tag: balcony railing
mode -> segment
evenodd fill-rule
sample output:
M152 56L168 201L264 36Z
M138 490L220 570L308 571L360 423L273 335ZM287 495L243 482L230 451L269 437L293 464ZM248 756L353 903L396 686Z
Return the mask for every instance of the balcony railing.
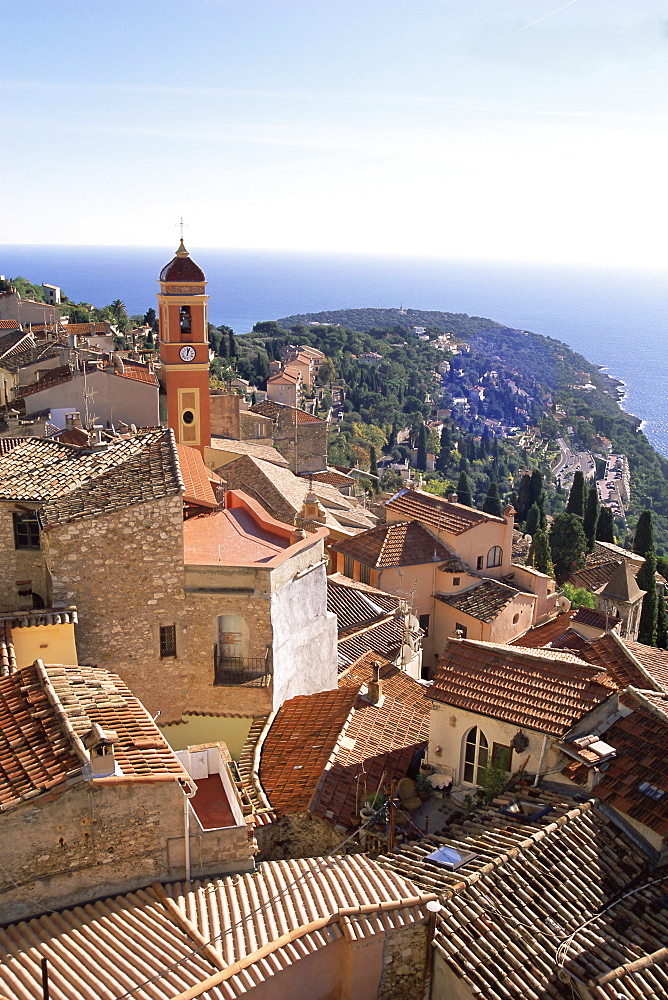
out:
M222 655L214 646L214 660L215 672L214 685L227 686L268 687L271 678L270 663L269 657L238 657Z

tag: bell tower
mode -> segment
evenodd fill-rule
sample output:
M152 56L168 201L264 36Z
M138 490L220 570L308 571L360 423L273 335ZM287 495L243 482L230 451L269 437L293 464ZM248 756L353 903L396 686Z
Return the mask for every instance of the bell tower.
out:
M204 274L191 258L181 239L174 258L163 268L159 276L160 292L157 296L159 307L159 354L164 373L164 381L167 397L167 423L174 432L178 443L198 448L201 452L210 445L209 358L206 281Z

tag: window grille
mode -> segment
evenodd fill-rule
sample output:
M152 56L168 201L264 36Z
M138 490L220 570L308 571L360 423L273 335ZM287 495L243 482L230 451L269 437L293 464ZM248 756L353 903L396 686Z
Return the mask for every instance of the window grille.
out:
M160 657L163 658L177 656L176 641L176 625L168 625L166 626L160 626Z

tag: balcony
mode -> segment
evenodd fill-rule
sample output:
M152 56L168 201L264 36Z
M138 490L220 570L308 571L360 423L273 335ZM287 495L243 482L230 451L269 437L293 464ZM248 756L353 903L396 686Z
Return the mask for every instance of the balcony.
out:
M214 647L214 667L215 671L214 686L268 687L271 679L270 656L255 657L228 656L219 652L218 647Z

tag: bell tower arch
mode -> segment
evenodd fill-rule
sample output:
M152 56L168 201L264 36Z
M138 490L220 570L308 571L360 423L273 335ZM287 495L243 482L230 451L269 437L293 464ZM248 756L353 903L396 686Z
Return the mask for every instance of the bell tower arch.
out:
M159 355L164 374L164 382L167 398L167 425L174 430L176 442L203 450L210 445L209 356L206 281L204 273L191 258L182 240L173 259L163 268L159 276L160 290L157 296L159 311Z

